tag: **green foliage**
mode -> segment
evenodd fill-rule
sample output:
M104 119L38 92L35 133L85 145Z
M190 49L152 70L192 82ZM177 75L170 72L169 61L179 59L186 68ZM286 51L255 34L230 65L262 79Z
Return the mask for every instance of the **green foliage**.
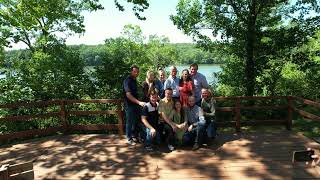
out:
M188 43L179 43L175 44L170 45L176 49L178 54L177 58L176 63L181 64L190 64L194 63L203 64L224 64L227 58L223 56L225 55L219 51L213 50L210 51L212 52L207 51L202 48L197 47L196 44Z
M209 50L218 50L228 59L229 63L224 67L221 78L219 82L227 91L249 95L272 92L271 93L275 92L273 83L277 81L282 68L278 68L270 65L280 64L284 65L288 59L288 55L292 54L292 49L298 48L308 40L306 37L312 37L319 26L320 18L318 4L319 2L315 0L307 1L291 1L287 0L275 1L259 1L255 0L233 1L229 0L225 1L193 0L180 0L176 8L178 14L171 16L171 19L176 26L187 34L192 36L197 41L198 45ZM245 62L239 67L234 66L237 61L232 62L234 56L238 59ZM297 61L302 61L309 62L307 57L299 58L295 57ZM262 74L266 72L272 72L272 68L277 69L277 73ZM240 91L233 91L240 86ZM269 63L269 61L281 61L274 63ZM229 77L240 78L235 80ZM301 65L294 60L293 63ZM237 72L240 67L241 73ZM265 83L264 79L270 81ZM265 70L270 68L271 71ZM244 85L245 89L241 89Z
M0 68L4 67L4 62L5 58L4 53L4 48L0 46ZM0 72L1 74L1 70Z
M222 74L218 74L219 81L218 82L219 84L217 88L218 93L225 96L240 96L244 94L245 90L245 82L244 75L245 71L244 66L244 62L240 59L234 56L229 59L228 58L225 64L221 66L222 70ZM224 82L228 82L229 83L224 83Z
M47 44L42 41L48 42L57 40L56 33L62 32L68 36L77 33L82 33L86 30L83 23L84 19L80 12L97 10L104 8L95 0L82 0L78 1L64 0L3 0L0 7L0 20L3 24L0 29L1 33L4 37L1 37L2 41L7 41L7 43L14 43L23 42L28 46L30 50L34 51L34 43Z
M146 18L140 15L141 12L145 12L143 11L149 7L149 5L148 0L120 0L121 1L125 1L130 3L134 3L132 4L134 5L132 9L137 18L141 20L145 20ZM122 3L119 3L119 0L115 0L114 0L117 7L120 11L124 11L125 10L123 6L122 7Z
M136 25L128 24L129 25L125 25L122 32L121 33L123 38L124 38L130 41L134 42L138 44L143 44L143 43L145 39L145 37L144 37L141 29L140 26Z
M303 94L303 90L306 89L306 84L305 80L306 75L300 70L298 65L289 62L284 65L280 74L281 77L280 78L278 82L279 84L277 88L278 88L279 94L284 94L290 95L299 94Z
M103 44L99 45L77 45L67 46L69 47L73 50L79 52L79 55L81 59L84 59L86 66L95 66L102 65L102 61L101 58L103 55L105 50Z
M169 43L169 39L165 37L164 36L160 37L156 35L151 35L153 36L149 36L149 40L147 44L146 43L146 48L147 52L146 53L148 58L151 62L150 66L151 65L150 69L156 70L165 67L173 62L176 62L178 58L178 52L176 48L171 46Z
M122 87L122 83L124 79L128 74L130 70L130 67L132 64L143 65L143 63L147 63L145 60L145 54L143 50L143 46L141 45L123 38L117 38L115 39L107 39L104 46L105 51L103 55L101 56L102 66L97 66L95 71L92 76L96 79L97 89L97 93L96 97L103 98L117 98L121 97ZM146 70L141 67L141 71Z
M61 46L48 50L51 53L46 53L42 51L36 51L30 59L25 59L22 61L15 62L13 72L10 72L14 75L3 80L3 84L8 84L4 86L3 92L7 93L10 87L14 89L21 89L21 95L23 95L24 90L32 94L32 100L66 99L77 99L82 97L89 88L87 86L87 82L90 82L87 75L85 75L84 68L84 61L80 59L78 53L67 49L66 46ZM17 100L17 98L12 98L8 97L9 100ZM21 100L25 98L20 97Z

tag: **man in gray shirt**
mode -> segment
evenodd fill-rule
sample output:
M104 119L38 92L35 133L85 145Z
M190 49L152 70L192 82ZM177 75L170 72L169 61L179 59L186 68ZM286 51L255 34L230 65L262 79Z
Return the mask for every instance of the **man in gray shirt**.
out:
M184 135L183 138L183 144L187 145L189 144L193 144L193 150L197 150L202 145L204 138L205 126L206 122L204 116L203 110L198 106L195 103L195 98L191 95L188 99L188 107L185 108L185 117L187 117L188 123L188 129Z
M198 71L198 64L194 63L190 65L190 73L194 86L194 94L196 102L196 103L199 107L201 103L201 89L204 88L208 88L209 86L205 76L197 71Z

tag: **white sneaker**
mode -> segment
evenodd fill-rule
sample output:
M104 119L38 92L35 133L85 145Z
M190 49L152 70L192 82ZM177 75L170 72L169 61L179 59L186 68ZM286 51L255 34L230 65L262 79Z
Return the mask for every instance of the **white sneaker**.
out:
M168 143L168 147L170 151L173 151L175 149L174 146L173 146L169 144Z
M136 144L133 140L134 139L128 139L127 144L135 146L133 145L137 145Z

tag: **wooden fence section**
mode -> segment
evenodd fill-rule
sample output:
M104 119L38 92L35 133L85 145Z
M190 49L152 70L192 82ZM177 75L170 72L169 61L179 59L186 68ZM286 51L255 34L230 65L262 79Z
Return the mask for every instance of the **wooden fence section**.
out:
M242 126L256 126L261 125L265 126L270 125L285 125L289 131L292 126L292 111L293 109L292 104L293 98L290 96L236 96L232 97L215 97L216 101L226 101L228 100L233 102L234 106L230 107L217 107L216 110L218 112L233 112L234 121L224 122L217 122L219 127L235 127L236 131L240 131ZM287 111L287 115L288 115L286 119L274 119L260 120L254 119L247 121L242 121L241 118L244 114L242 114L242 110L274 110L278 111L283 110ZM273 100L281 100L287 103L284 105L271 105L267 106L261 105L255 105L255 103L251 103L254 105L247 105L243 104L243 101L256 101L258 100L264 100L268 101Z
M25 121L30 121L39 118L47 118L56 117L60 119L60 126L41 129L34 129L25 131L8 133L6 134L0 134L0 142L15 139L30 137L37 135L44 135L58 132L71 133L76 130L118 130L119 134L122 135L124 127L124 115L121 100L115 99L95 99L93 100L60 100L24 103L16 103L0 105L0 109L32 108L37 107L42 107L59 106L60 110L56 112L49 112L41 114L23 115L0 117L0 122ZM299 109L294 106L298 103L301 103L312 106L320 110L320 103L315 102L301 98L289 96L254 96L250 97L240 96L235 97L214 97L218 102L231 101L231 107L221 106L216 108L217 113L222 112L232 113L233 121L218 121L218 127L233 127L238 131L240 131L242 126L271 125L285 125L288 130L290 130L292 126L293 113L296 112L303 117L316 120L320 120L320 117L311 113ZM75 124L71 125L68 120L68 117L73 116L102 115L106 115L107 114L112 114L117 116L118 122L117 124L104 124L82 125ZM280 119L269 119L259 120L258 119L246 120L240 119L246 115L244 112L249 111L253 111L255 110L264 111L268 110L281 111L286 111L287 117ZM112 104L116 106L116 110L96 110L92 111L68 110L66 106L77 104L83 104L86 103L93 103ZM256 105L264 103L255 103L258 101L279 101L283 102L282 105ZM254 102L249 104L248 101Z
M305 105L310 106L316 109L320 110L320 103L298 97L294 97L296 103L299 103ZM294 111L296 112L303 117L306 118L313 120L315 120L320 121L320 117L317 115L315 115L311 113L300 109L296 107L294 107Z
M9 140L27 138L35 136L52 134L57 132L70 133L76 130L117 130L121 136L123 133L123 115L122 104L121 100L107 99L99 99L97 100L62 100L44 101L36 102L20 103L16 103L0 105L0 109L34 108L38 108L55 106L59 106L60 110L56 112L49 112L40 114L24 115L18 115L12 116L0 117L0 122L26 121L30 121L36 119L42 118L43 119L54 117L60 118L61 125L56 127L52 127L40 129L35 129L17 132L13 132L4 134L0 134L0 142ZM73 116L96 115L105 115L108 114L112 114L116 115L118 120L118 124L105 124L83 125L71 125L68 120L68 117ZM94 103L113 104L116 106L116 110L108 110L86 111L68 111L66 107L68 105L76 104L76 103L80 104L87 103Z

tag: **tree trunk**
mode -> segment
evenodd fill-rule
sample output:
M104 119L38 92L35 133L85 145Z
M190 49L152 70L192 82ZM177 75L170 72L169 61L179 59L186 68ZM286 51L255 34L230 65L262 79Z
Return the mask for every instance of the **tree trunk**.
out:
M247 29L247 35L246 54L246 63L245 67L246 89L245 95L248 96L253 96L255 92L255 65L254 52L255 48L256 30L256 1L252 1L252 6L250 6L250 13L248 18Z

